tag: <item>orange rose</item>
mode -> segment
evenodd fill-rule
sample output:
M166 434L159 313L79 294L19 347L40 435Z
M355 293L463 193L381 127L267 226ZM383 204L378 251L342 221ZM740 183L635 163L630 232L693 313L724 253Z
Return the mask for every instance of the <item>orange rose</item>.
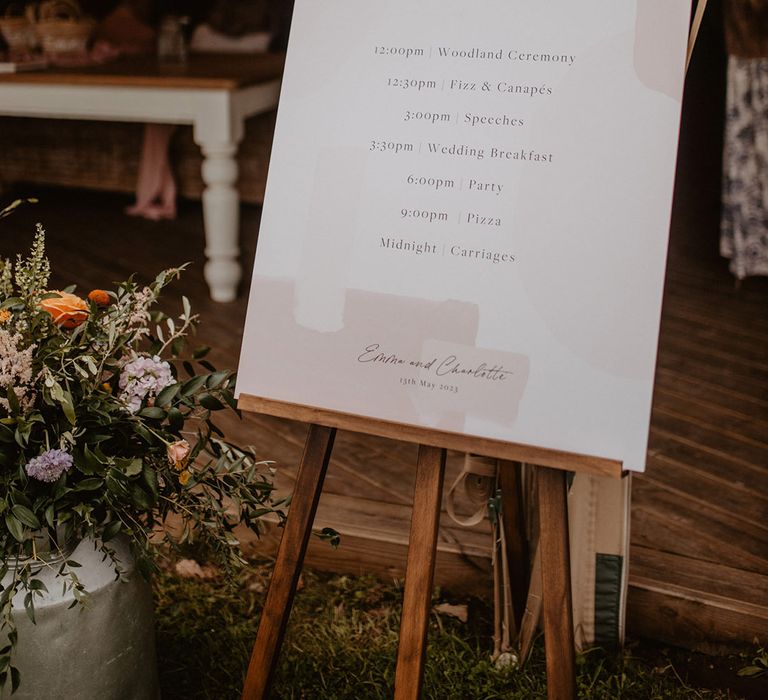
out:
M88 299L94 303L99 306L105 306L109 305L110 301L109 295L106 291L99 289L93 289L88 295Z
M55 291L50 292L60 296L43 299L39 304L40 308L49 313L52 318L54 323L66 329L72 329L77 327L87 320L89 311L89 306L83 299L70 293Z

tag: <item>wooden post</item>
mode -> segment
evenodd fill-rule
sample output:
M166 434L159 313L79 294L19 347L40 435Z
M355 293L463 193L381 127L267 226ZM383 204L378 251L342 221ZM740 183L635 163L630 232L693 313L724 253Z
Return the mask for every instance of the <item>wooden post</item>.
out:
M421 445L419 450L406 572L395 682L395 700L417 700L420 696L423 679L432 588L436 556L436 548L442 497L442 488L447 450Z
M287 519L282 536L245 682L242 696L243 700L263 700L267 698L277 664L285 631L301 570L325 475L330 458L336 430L311 424L308 434Z
M573 623L568 522L567 511L567 475L565 471L539 467L537 471L538 478L540 535L539 544L541 560L543 621L545 641L549 700L574 700L576 696L575 651Z
M510 582L516 629L520 630L525 610L530 578L530 558L528 542L526 537L523 504L521 465L515 462L499 460L499 482L501 491L503 522L508 554Z

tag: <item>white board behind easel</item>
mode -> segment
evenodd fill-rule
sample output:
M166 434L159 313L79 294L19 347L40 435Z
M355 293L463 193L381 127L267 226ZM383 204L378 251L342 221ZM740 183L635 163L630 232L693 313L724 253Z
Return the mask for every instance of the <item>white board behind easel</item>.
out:
M644 469L670 214L690 5L683 0L551 0L419 1L297 0L244 336L237 391L245 395L384 421L619 461L631 469Z

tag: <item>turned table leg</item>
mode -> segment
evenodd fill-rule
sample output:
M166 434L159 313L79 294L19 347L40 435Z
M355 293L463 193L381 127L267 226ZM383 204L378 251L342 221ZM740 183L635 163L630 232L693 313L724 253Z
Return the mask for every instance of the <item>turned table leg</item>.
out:
M213 142L203 139L200 144L204 160L202 167L202 179L206 186L202 196L205 237L205 253L207 260L204 269L204 277L209 286L211 298L219 302L229 302L236 298L238 284L241 278L241 268L239 260L239 194L237 190L238 168L236 156L238 146L236 141Z

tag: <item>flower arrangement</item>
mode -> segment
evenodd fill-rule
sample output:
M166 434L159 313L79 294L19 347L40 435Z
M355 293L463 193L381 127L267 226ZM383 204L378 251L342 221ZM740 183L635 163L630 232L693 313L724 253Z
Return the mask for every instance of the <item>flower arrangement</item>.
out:
M258 532L260 517L280 510L272 498L271 469L252 455L225 442L210 418L213 412L235 408L232 372L218 371L204 359L205 349L196 350L186 360L189 336L198 321L185 297L181 314L173 319L155 308L161 292L183 269L165 270L147 287L130 278L112 291L93 290L84 299L71 288L59 291L49 289L50 264L45 255L45 233L39 225L29 257L0 261L0 578L0 624L9 641L0 652L0 690L10 681L15 690L20 678L10 659L18 637L11 612L14 595L26 591L25 606L34 620L34 600L45 588L35 575L43 566L38 552L42 536L54 551L85 538L92 538L122 573L111 543L118 536L128 537L139 571L150 574L159 556L193 542L201 544L227 569L244 563L233 528L240 522ZM88 596L76 574L77 562L67 561L57 571L77 602Z

